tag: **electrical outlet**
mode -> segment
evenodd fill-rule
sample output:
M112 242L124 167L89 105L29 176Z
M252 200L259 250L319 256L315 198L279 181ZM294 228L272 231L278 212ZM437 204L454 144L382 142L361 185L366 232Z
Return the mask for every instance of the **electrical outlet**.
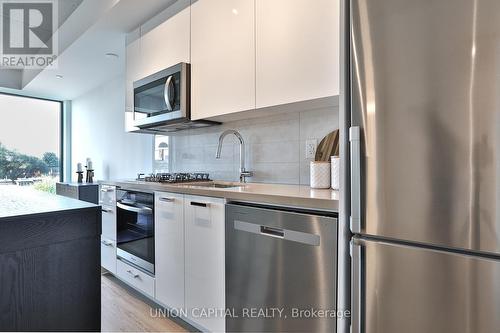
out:
M309 159L313 159L315 157L317 145L317 139L308 139L307 141L306 139L305 156L306 154L305 158Z

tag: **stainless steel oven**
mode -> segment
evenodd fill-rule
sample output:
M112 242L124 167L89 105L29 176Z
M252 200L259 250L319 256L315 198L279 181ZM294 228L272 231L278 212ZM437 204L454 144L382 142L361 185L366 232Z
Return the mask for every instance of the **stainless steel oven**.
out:
M117 237L117 257L154 275L154 265L155 261L154 244L154 194L127 190L117 190Z

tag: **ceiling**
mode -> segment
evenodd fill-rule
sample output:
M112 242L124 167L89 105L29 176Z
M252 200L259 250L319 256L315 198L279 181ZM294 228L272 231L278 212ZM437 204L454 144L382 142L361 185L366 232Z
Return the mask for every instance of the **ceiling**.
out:
M0 91L60 100L71 100L103 84L107 81L125 72L125 37L127 33L133 30L172 4L176 0L149 0L145 1L131 0L59 0L59 4L64 3L59 9L60 26L58 31L59 45L58 68L40 70L0 69ZM118 57L107 57L105 53L115 53Z

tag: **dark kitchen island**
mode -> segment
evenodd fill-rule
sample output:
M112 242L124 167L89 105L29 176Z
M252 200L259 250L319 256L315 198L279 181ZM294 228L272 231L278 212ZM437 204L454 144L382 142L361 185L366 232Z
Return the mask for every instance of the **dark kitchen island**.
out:
M49 194L30 189L2 185L0 189L0 331L100 331L100 236L101 214L100 207L92 204L56 195Z

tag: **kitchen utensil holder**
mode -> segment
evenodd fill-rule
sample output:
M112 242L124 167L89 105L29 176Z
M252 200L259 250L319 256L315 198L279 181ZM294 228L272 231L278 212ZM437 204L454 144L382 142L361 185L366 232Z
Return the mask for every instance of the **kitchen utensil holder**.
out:
M331 179L331 167L329 161L311 161L310 166L310 184L311 188L326 189L330 188L331 182L330 177Z

